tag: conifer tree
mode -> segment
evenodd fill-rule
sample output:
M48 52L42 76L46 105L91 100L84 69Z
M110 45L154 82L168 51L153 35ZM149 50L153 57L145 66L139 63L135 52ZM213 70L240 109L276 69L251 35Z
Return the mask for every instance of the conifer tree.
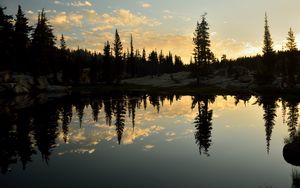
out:
M112 82L112 72L111 55L111 49L109 41L108 41L104 44L104 48L103 50L104 54L103 61L103 80L108 84Z
M63 51L67 50L66 49L66 43L64 37L64 36L62 33L60 40L60 49Z
M297 51L298 51L295 39L294 33L291 28L289 29L286 46L288 52L286 53L288 61L284 64L286 64L285 68L288 70L286 70L288 78L288 83L289 87L293 87L295 84L296 79L295 78L296 74L297 64Z
M36 27L32 35L32 47L36 58L35 60L36 66L31 68L36 69L37 66L37 69L39 70L35 70L35 73L40 74L48 74L51 70L53 73L53 65L51 68L50 65L51 58L53 58L53 54L55 47L54 48L55 42L55 38L53 34L53 30L51 25L48 22L48 18L47 20L46 15L43 8L42 13L39 13L38 18L38 22Z
M286 47L288 51L297 51L298 49L297 50L297 45L295 39L294 33L291 27L290 30L289 29L287 40Z
M131 72L131 76L134 77L136 76L136 62L134 56L133 40L132 34L131 33L130 42L130 64Z
M28 20L22 10L20 4L18 7L18 11L16 15L16 18L14 27L15 31L14 40L15 51L17 56L16 55L16 60L15 67L16 65L16 70L21 71L25 71L25 69L28 69L28 55L27 57L28 51L28 47L30 42L29 35L30 32L32 28L28 25Z
M115 63L115 70L116 72L114 76L115 76L117 83L119 83L123 72L122 54L123 46L122 48L122 43L120 37L118 33L118 32L117 28L115 32L114 47Z
M263 64L257 69L256 80L259 84L269 84L273 82L274 81L275 67L275 61L274 57L275 53L273 49L273 43L269 29L268 20L267 14L265 14L264 34L263 47L262 49L263 53Z
M200 23L198 21L195 29L193 41L194 45L194 55L195 63L197 68L196 72L197 78L197 85L201 84L200 83L200 73L204 74L204 75L208 73L207 66L210 62L212 60L211 57L210 43L209 34L208 30L209 30L208 22L206 20L206 14L204 14L201 19L202 19Z
M0 64L0 69L2 70L11 68L11 63L13 58L13 54L12 53L14 48L13 47L13 34L14 36L13 23L12 25L13 20L12 16L8 15L5 14L4 11L6 8L0 7L0 49L1 55L2 60Z
M265 19L264 34L264 39L263 54L265 55L270 54L274 52L273 47L273 43L269 29L268 20L267 13L265 13Z

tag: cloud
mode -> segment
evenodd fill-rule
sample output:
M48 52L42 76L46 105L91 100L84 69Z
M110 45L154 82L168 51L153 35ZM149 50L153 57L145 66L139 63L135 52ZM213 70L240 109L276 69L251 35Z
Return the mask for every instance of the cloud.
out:
M171 15L166 15L162 17L165 19L173 19L173 16Z
M93 5L88 1L80 2L82 1L78 1L76 2L69 3L70 6L78 7L91 6Z
M152 5L148 3L141 3L141 7L145 8L149 8L153 6Z
M104 25L102 26L98 26L92 29L92 31L102 31L110 29L114 28L113 27L112 25Z
M64 31L68 31L72 29L74 28L72 27L81 27L82 25L83 16L79 14L71 13L61 12L51 17L49 21L55 28L55 30L59 30L60 32Z
M152 27L157 26L161 24L158 20L149 18L145 16L141 15L139 15L132 13L130 10L124 9L113 10L113 14L103 14L101 17L101 18L105 23L109 23L118 26L137 26L146 25Z
M78 7L83 7L90 6L88 7L93 6L91 5L93 4L88 1L78 1L67 3L62 2L57 0L55 0L54 3L54 4L61 5L69 6Z
M33 14L35 13L31 10L28 10L27 13L29 14Z

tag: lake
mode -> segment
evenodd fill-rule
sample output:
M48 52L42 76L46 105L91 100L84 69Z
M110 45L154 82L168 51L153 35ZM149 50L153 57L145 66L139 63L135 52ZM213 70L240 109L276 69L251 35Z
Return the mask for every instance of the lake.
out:
M1 124L0 131L1 136L0 149L0 188L26 187L30 188L51 187L203 187L207 188L224 187L258 187L298 187L300 183L300 170L292 156L287 155L283 156L283 149L285 145L296 142L299 137L298 122L299 113L298 108L300 99L295 97L290 98L270 96L218 96L208 95L188 96L141 94L135 92L128 94L120 94L114 95L98 94L86 96L74 95L42 102L34 102L28 106L18 106L14 104L2 107L0 115Z

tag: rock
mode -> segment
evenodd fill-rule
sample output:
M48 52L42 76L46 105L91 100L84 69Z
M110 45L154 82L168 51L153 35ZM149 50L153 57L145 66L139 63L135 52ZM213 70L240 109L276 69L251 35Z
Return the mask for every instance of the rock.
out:
M12 75L10 71L4 71L0 72L0 83L4 83L11 82L12 78Z
M39 90L47 90L48 88L49 83L48 82L46 77L42 76L38 78L36 82L38 82L36 84L36 88Z
M32 92L34 85L34 81L32 76L26 75L13 75L13 80L15 83L16 84L14 88L14 93L19 94L27 94Z
M289 143L284 146L283 151L283 156L286 162L287 162L295 166L300 166L300 143L292 142L294 143Z
M15 101L14 99L15 103L14 108L16 109L20 109L27 108L33 105L35 100L30 96L28 95L18 95L15 97Z

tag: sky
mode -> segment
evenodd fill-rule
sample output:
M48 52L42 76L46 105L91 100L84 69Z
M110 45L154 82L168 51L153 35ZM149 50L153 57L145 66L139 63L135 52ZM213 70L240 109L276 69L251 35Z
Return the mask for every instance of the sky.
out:
M163 51L165 55L170 51L174 54L181 56L185 63L189 63L191 57L193 52L193 46L192 39L196 24L204 13L207 13L207 18L210 28L211 49L218 59L224 54L229 58L236 58L242 56L247 56L261 54L264 28L264 18L265 12L267 12L271 34L276 51L284 49L287 35L290 26L295 33L298 46L300 43L300 0L253 0L249 1L241 0L186 0L182 1L168 0L68 0L1 0L0 6L7 7L5 14L15 15L17 11L17 6L20 5L32 25L36 24L38 12L44 8L50 23L54 28L54 32L58 40L63 33L68 47L74 49L78 47L102 53L104 44L107 41L113 42L114 34L115 30L118 29L123 45L125 53L129 47L130 35L133 35L134 48L142 50L144 47L148 53L152 50Z

